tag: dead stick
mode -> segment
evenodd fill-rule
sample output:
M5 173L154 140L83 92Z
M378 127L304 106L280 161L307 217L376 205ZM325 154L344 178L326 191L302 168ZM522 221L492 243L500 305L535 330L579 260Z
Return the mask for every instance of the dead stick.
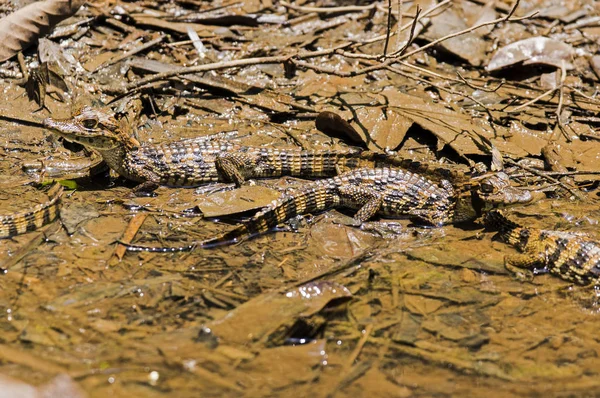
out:
M459 36L470 32L485 26L491 25L495 25L502 22L509 22L518 21L522 20L529 19L538 14L538 10L526 16L522 17L517 17L513 18L511 17L515 11L519 3L519 0L517 0L514 5L512 10L505 16L492 21L482 23L455 33L450 34L443 37L439 39L433 41L417 49L408 53L401 55L397 58L399 60L407 58L413 55L423 51L426 49L436 45L451 38ZM389 56L394 56L398 54L392 54Z
M298 11L306 12L323 13L333 13L346 12L363 11L367 11L375 8L376 4L375 1L373 4L366 6L352 6L330 7L316 7L296 6L284 1L280 1L280 4L285 7Z
M114 58L102 64L95 69L92 73L94 73L127 58L147 49L161 42L166 37L163 35L160 36L132 50Z
M445 0L441 2L428 9L421 14L421 18L424 18L438 9L450 3L451 0ZM381 35L358 43L359 47L362 46L383 40L385 39L386 35ZM398 29L398 35L402 31L406 30L414 24L414 21L406 24ZM373 57L373 56L367 55ZM368 54L363 54L366 55Z
M333 398L336 392L340 390L346 380L347 380L353 366L355 362L367 341L373 329L373 324L369 324L363 331L363 334L361 338L358 342L355 348L346 362L343 366L338 380L335 384L335 388L331 391L328 392L325 396L328 398Z
M128 225L122 236L121 241L128 243L130 243L133 239L143 224L148 214L142 213L138 213L133 216ZM123 244L118 244L113 254L118 258L119 262L123 257L126 252L127 248Z
M543 98L549 95L562 88L562 85L560 85L547 91L538 96L531 100L511 110L505 111L508 113L515 113L519 112L524 108L528 106L533 104Z
M111 94L123 95L153 82L167 79L172 77L195 73L217 70L227 69L237 67L264 64L273 64L282 63L293 57L300 59L305 59L334 54L337 50L349 47L353 43L344 43L335 47L328 49L316 51L299 53L295 55L284 55L265 57L248 58L224 62L219 62L188 67L178 68L153 75L146 78L140 79L128 84L124 87L120 88L110 87L104 87L104 91Z
M392 0L388 0L388 9L387 26L386 37L384 45L383 55L384 59L387 55L387 51L389 43L389 41L391 33L391 29L392 9Z
M509 164L520 168L540 177L541 177L558 185L580 200L585 200L586 198L578 192L575 191L568 186L564 183L552 177L533 168L526 166L520 164L509 159L504 160Z
M348 359L348 360L344 366L345 370L351 368L356 360L360 354L370 335L373 329L373 324L369 324L363 331L363 334L357 345Z
M21 51L17 54L17 58L21 72L23 76L23 80L26 82L29 78L29 74L27 66L23 55Z
M403 0L398 0L398 15L397 30L396 34L397 38L397 43L398 47L397 50L400 50L400 36L402 27L403 17L402 9L403 7Z

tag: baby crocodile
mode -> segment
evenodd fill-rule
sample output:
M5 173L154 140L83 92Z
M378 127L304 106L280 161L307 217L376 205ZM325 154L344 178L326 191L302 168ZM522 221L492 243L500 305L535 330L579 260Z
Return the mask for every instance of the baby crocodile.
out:
M508 219L498 210L488 212L485 218L486 226L493 229L498 229L500 238L504 241L516 247L522 254L505 256L505 264L509 270L511 266L530 269L541 266L545 270L557 275L566 280L578 283L582 285L600 282L600 243L586 235L557 231L543 230L532 228L524 227Z
M93 108L85 107L72 118L61 120L49 118L44 120L44 126L69 141L76 142L99 152L110 168L125 178L141 183L135 190L136 193L150 192L162 185L177 187L191 187L214 182L233 182L239 187L246 179L276 177L287 175L308 178L331 177L343 171L365 167L375 167L380 164L389 164L418 170L428 168L425 164L399 158L394 155L380 154L356 149L338 150L318 150L278 149L237 145L214 136L202 137L155 145L149 144L141 144L127 133L117 120L110 115ZM445 169L439 171L442 175L446 173Z
M354 217L357 224L363 223L376 215L393 218L408 217L433 226L439 226L449 223L466 221L478 216L488 207L530 202L534 198L526 192L519 192L516 188L507 186L501 173L484 177L476 184L464 184L455 188L445 180L438 185L420 175L399 168L366 168L348 172L339 176L313 182L304 187L273 202L246 222L217 238L180 247L148 247L124 243L130 251L169 252L190 251L197 247L206 248L237 242L241 240L270 230L287 220L299 215L318 212L338 207L343 207L358 210Z
M0 239L7 238L33 231L38 228L53 221L58 216L60 204L60 199L63 192L63 188L59 183L55 183L48 192L49 199L47 202L34 206L32 210L20 212L10 215L0 215Z

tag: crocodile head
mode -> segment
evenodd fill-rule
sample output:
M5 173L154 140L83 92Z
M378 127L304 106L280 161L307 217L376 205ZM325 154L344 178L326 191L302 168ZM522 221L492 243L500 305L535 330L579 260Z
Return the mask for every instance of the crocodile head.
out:
M90 107L84 107L71 118L67 119L57 119L49 118L45 119L43 123L45 127L69 141L78 143L86 147L102 151L107 151L122 147L129 148L139 146L139 143L135 139L124 134L120 124L112 116Z
M465 184L458 190L453 221L458 222L472 220L493 209L507 207L519 204L524 204L531 203L545 197L544 193L536 191L528 191L512 186L508 174L501 172L497 172L474 177L470 182Z

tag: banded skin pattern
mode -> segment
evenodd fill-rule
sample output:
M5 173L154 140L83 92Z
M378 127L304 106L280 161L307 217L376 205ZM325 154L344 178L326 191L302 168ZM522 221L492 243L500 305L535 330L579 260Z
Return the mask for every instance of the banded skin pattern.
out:
M197 247L207 248L236 242L249 237L266 232L295 216L341 207L358 210L354 217L357 223L365 222L377 214L389 217L414 217L428 224L441 225L446 222L451 204L451 193L421 176L405 170L393 168L380 168L374 169L366 168L345 173L339 176L313 182L276 200L249 220L227 233L217 238L180 247L170 248L162 248L128 245L128 251L175 252L192 250Z
M192 187L215 182L235 183L238 187L246 180L252 178L267 178L283 176L294 176L304 178L315 178L330 177L352 169L393 165L445 176L455 176L461 173L440 167L431 167L427 164L401 158L394 155L380 154L357 149L331 150L278 149L237 145L224 140L220 134L154 145L148 144L144 145L125 133L126 128L110 115L95 109L87 107L70 119L44 119L44 126L69 141L76 142L99 152L110 168L127 179L141 183L134 191L139 192L150 192L162 185L174 187Z
M49 200L44 203L34 206L32 210L17 213L9 215L0 215L0 239L9 238L21 234L33 231L55 220L59 214L60 204L60 200L63 192L63 188L59 183L55 183L48 192Z
M508 269L512 266L520 268L533 269L541 267L565 280L584 285L592 283L596 284L600 283L600 243L586 235L565 232L537 229L524 227L508 219L498 209L488 213L484 219L487 227L499 230L499 235L502 240L518 249L522 254L505 256L505 264Z
M516 193L504 186L505 182L495 174L483 179L476 186L480 189L474 189L472 184L466 184L457 189L445 180L438 185L420 175L398 168L368 168L348 172L339 176L314 182L276 200L249 220L220 237L179 247L149 247L124 243L129 251L170 252L190 251L196 248L205 248L234 243L268 231L298 215L318 212L341 207L357 210L354 218L357 225L367 221L376 215L391 218L412 218L422 223L438 227L448 223L465 221L481 215L482 207L473 208L473 203L487 204L486 197L496 203L502 202L501 195L509 204L530 202L531 197L526 195L517 196Z

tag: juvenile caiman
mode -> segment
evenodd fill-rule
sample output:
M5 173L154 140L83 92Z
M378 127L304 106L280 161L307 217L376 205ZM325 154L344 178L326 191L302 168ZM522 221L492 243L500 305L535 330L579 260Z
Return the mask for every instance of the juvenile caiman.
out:
M8 215L0 215L0 239L7 238L35 230L53 221L58 216L60 205L60 200L63 192L63 188L59 183L55 183L47 193L49 200L33 207L33 209Z
M586 235L557 231L536 229L522 226L510 220L497 209L486 213L485 222L487 227L499 231L499 237L504 241L517 248L522 254L505 256L505 265L509 268L514 267L532 269L539 267L566 280L583 285L593 283L598 284L600 280L600 242Z
M216 238L179 247L149 247L125 243L129 251L170 252L190 251L196 248L208 248L223 244L229 244L270 230L289 219L299 215L318 212L338 207L343 207L358 210L354 217L357 224L363 223L376 215L394 218L408 217L429 225L436 226L470 220L479 216L490 208L530 202L536 198L528 191L523 191L510 186L507 176L500 172L454 186L447 181L443 181L438 185L420 175L398 168L366 168L348 172L338 176L313 182L302 188L279 198L247 221L225 234Z
M174 187L192 187L204 184L218 182L235 183L238 187L247 179L293 176L304 178L315 178L330 177L352 169L390 165L408 168L419 173L426 168L428 173L444 175L450 173L448 168L438 168L393 155L375 153L357 149L327 150L280 149L237 145L214 135L159 144L141 144L112 116L97 109L86 107L69 119L44 119L44 126L69 141L76 142L100 153L110 168L123 177L141 183L135 189L135 193L148 193L162 185Z

